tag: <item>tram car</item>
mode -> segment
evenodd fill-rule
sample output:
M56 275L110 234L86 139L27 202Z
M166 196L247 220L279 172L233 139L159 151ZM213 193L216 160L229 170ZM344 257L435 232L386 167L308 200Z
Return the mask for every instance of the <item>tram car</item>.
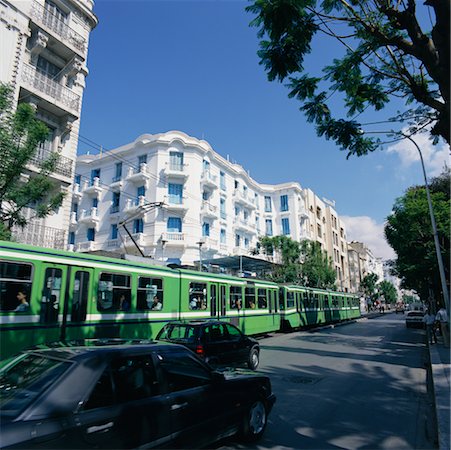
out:
M55 341L91 338L153 339L166 323L176 320L207 319L211 318L229 321L248 335L256 335L270 332L283 331L354 318L360 315L357 298L348 294L294 286L284 286L268 281L235 277L167 267L89 254L68 252L0 241L0 358L4 359L26 348Z

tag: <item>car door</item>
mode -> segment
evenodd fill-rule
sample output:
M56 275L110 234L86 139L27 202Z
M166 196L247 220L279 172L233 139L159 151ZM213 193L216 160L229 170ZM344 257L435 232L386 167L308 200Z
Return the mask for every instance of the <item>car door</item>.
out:
M225 382L215 382L215 377L210 369L185 348L181 347L158 351L157 355L159 360L159 372L162 385L165 385L170 412L170 420L174 446L184 448L191 447L198 448L231 434L236 430L236 418L234 412L234 401L239 402L239 395L231 395ZM215 374L220 378L221 374Z
M204 328L204 340L205 354L208 358L211 361L221 365L230 363L233 359L233 342L229 340L226 332L222 323L214 323Z
M168 405L166 397L161 393L159 384L157 380L151 355L137 355L133 356L121 356L114 358L99 379L83 408L76 418L81 435L82 441L91 447L102 448L111 448L162 447L170 442L171 434Z
M228 363L233 364L237 364L247 362L250 350L248 342L244 335L241 332L241 331L231 324L226 323L222 325L225 328L226 336L229 342L229 348L230 346L229 354L227 355L229 359Z

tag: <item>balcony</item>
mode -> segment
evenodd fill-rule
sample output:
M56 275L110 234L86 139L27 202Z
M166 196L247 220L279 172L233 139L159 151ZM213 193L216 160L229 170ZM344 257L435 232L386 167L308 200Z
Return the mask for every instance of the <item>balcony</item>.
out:
M79 243L75 245L75 252L88 252L98 250L99 247L99 243L92 241L89 241L85 242Z
M235 217L233 226L236 230L240 230L249 233L256 234L256 231L255 226L251 225L249 221L245 220Z
M234 198L235 202L243 205L249 208L254 209L256 208L255 199L256 198L249 197L247 193L243 193L237 189L234 192Z
M201 208L201 212L204 217L209 218L216 219L218 216L217 207L212 205L208 202L203 200Z
M82 210L82 212L79 218L79 223L82 223L88 226L96 227L99 223L100 219L98 215L97 207L93 207L88 210Z
M123 182L122 177L114 177L111 182L110 185L111 190L115 191L119 191L123 186Z
M33 221L28 223L24 228L18 227L13 227L12 233L15 241L19 243L28 244L47 248L60 249L65 249L67 244L66 230L45 226Z
M145 196L140 196L136 199L127 199L126 202L124 210L127 214L130 214L137 213L141 207L142 208L146 203L146 201ZM142 213L145 214L144 210Z
M29 163L37 167L40 167L44 161L48 160L51 156L58 156L54 169L53 173L61 175L67 178L72 178L72 173L74 162L72 159L63 156L55 152L42 148L38 148L36 152L33 156L29 161Z
M96 177L89 181L87 179L84 183L82 192L85 194L92 195L97 195L101 193L102 193L103 189L100 183L100 178Z
M175 198L170 196L165 196L164 199L164 204L163 208L169 211L179 212L184 214L188 210L188 206L185 201L184 203L185 197L181 199L180 199L176 197Z
M148 168L147 163L141 163L138 168L136 168L130 167L128 171L126 179L131 182L136 183L146 183L148 179L149 181L150 175L148 172Z
M185 246L185 234L181 232L163 232L161 236L161 241L165 242L165 245L170 246Z
M201 181L203 185L212 189L217 189L218 187L217 177L216 175L212 175L210 171L205 169L202 173L201 177Z
M186 170L186 164L180 163L181 164L171 163L166 163L165 173L167 177L180 179L185 180L188 178L189 174Z
M71 230L75 228L78 224L78 216L77 212L73 211L70 214L69 222L69 226Z
M67 45L78 53L83 56L86 54L86 39L69 26L62 20L44 8L41 4L34 0L31 5L30 12L30 17L45 30L56 35Z
M218 240L213 239L207 236L203 236L200 241L203 243L201 248L203 250L201 251L217 252L218 250Z
M35 67L24 63L22 69L22 80L24 83L24 87L34 93L38 92L43 95L44 100L47 100L50 104L54 104L63 110L69 112L78 117L80 104L80 96L68 88L37 71Z
M124 248L136 248L136 245L142 249L142 247L146 246L147 242L147 240L144 234L142 233L134 233L132 234L133 240L128 235L124 235L122 239L123 243L122 244ZM133 241L134 239L135 243Z
M301 207L298 214L299 220L307 220L309 217L307 210L303 207Z
M72 192L74 199L78 200L78 201L80 200L82 196L82 192L79 183L74 183L72 187Z

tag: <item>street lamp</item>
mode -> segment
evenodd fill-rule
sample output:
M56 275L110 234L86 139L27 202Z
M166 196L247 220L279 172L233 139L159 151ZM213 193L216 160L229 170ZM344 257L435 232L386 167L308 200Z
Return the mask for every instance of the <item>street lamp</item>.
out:
M427 177L422 154L421 150L417 143L409 136L405 134L401 133L402 135L413 143L418 151L420 158L424 178L428 204L431 221L434 240L436 253L439 269L440 277L445 304L448 316L448 322L450 317L449 300L449 296L448 289L446 284L446 280L444 268L440 246L438 238L438 234L435 219L428 183Z
M166 240L162 238L161 241L162 251L161 258L164 265L164 252L167 241L168 240Z
M202 271L202 253L201 251L202 245L205 243L201 240L200 240L196 243L199 247L199 271Z

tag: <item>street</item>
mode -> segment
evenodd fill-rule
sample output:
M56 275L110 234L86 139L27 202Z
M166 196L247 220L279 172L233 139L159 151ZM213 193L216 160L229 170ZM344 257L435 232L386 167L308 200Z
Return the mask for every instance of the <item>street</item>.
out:
M406 329L403 315L387 314L381 317L313 332L297 332L285 335L274 335L260 341L262 350L260 371L270 375L277 401L271 414L265 435L256 446L245 446L234 440L223 442L221 449L236 448L284 448L327 449L331 448L354 449L434 449L434 413L427 389L426 350L424 342L423 330Z

